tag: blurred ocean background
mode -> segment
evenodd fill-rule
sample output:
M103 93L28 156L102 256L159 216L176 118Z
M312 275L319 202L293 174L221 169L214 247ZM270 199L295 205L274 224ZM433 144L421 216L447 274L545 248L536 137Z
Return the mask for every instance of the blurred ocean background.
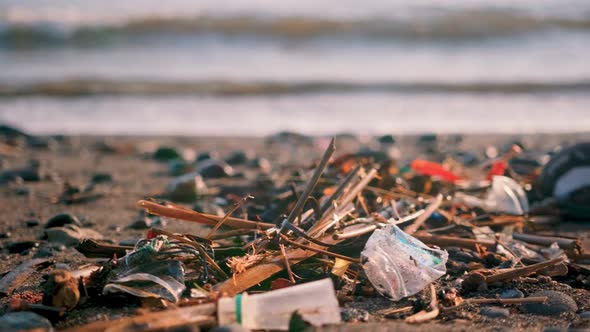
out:
M7 122L37 133L227 135L264 135L286 129L310 134L357 133L513 133L590 131L590 0L453 0L356 1L268 0L228 1L192 0L0 0L0 122Z

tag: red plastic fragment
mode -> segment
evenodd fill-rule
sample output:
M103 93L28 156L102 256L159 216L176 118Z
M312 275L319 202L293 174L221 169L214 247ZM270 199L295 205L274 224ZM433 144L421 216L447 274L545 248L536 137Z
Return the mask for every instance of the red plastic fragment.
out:
M419 174L429 176L438 177L445 181L454 182L460 180L461 178L445 168L444 166L438 163L426 160L420 159L416 159L410 164L410 168L415 172Z

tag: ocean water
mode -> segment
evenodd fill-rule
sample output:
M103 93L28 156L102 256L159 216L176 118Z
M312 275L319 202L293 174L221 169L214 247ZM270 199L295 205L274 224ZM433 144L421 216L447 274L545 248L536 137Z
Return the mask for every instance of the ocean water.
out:
M315 134L346 132L370 133L479 132L493 133L565 132L590 131L590 1L567 0L459 0L442 2L431 0L310 1L304 0L275 1L143 0L1 0L0 5L0 120L40 133L239 135L264 135L285 129Z

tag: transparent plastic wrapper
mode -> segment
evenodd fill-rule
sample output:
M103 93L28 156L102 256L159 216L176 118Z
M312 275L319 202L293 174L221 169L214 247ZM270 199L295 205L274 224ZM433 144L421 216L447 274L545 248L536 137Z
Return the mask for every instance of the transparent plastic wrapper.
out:
M138 297L143 297L164 298L173 303L177 303L186 287L184 283L185 268L182 262L173 258L175 258L166 251L180 249L175 245L170 243L165 236L158 236L151 240L144 240L139 242L134 249L118 260L117 268L112 271L109 276L106 284L103 289L103 294L120 293L126 293Z
M466 204L472 207L480 207L488 211L504 213L515 215L521 215L529 211L529 206L528 200L522 187L512 179L504 176L494 176L492 180L492 186L489 190L484 200L476 197L459 193L456 194L456 198Z
M315 326L340 323L341 319L339 304L334 291L334 287L331 279L323 279L316 281L255 295L239 294L234 297L220 298L218 305L218 313L219 325L225 325L237 323L248 329L257 330L261 329L268 330L288 330L290 318L296 311L305 320Z
M388 225L387 227L375 231L368 240L361 254L364 270L370 282L381 295L397 300L417 293L426 287L435 280L447 273L445 265L449 254L443 250L430 248L415 238L405 233L395 225Z
M155 261L140 265L135 268L125 271L121 277L109 281L103 289L103 294L107 294L121 292L130 294L137 297L144 297L163 298L173 303L177 303L186 287L184 283L184 268L181 262L173 260L166 260L162 261Z

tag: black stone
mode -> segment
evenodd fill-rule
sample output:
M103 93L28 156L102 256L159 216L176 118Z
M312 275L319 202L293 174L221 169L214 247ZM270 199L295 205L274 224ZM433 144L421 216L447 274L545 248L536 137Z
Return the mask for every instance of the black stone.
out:
M17 242L12 242L7 245L6 244L6 249L11 253L20 253L26 250L39 246L39 243L34 241L15 241Z
M231 154L227 159L226 157L226 162L230 165L240 165L246 163L250 158L246 152L242 151L236 151Z
M40 221L37 219L29 219L25 221L25 223L27 226L28 227L35 227L39 225L40 225Z
M73 224L77 226L82 227L81 223L77 217L71 214L67 213L61 213L50 218L45 225L44 228L62 227L68 224Z
M180 153L174 148L170 147L160 147L153 155L153 159L160 161L169 161L175 159L182 159L182 157Z
M96 173L92 176L91 181L91 182L96 184L101 183L106 183L113 182L113 178L112 174L108 173Z
M385 135L381 136L377 139L379 143L386 144L395 144L396 141L393 135Z
M214 160L210 159L211 160L206 160L198 164L197 170L200 175L204 178L218 178L229 177L233 175L233 171L232 167L224 162Z

